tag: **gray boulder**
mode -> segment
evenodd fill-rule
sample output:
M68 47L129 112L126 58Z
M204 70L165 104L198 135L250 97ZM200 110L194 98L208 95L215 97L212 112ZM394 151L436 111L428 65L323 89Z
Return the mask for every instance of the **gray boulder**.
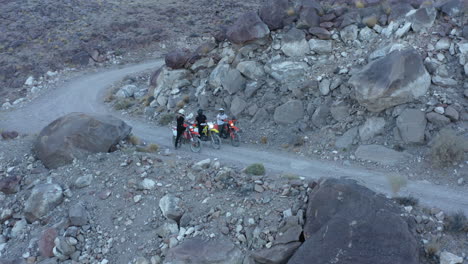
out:
M226 34L229 41L236 44L244 44L244 43L261 39L269 35L270 31L268 27L259 17L256 12L248 12L239 17L237 21L230 27L229 27Z
M453 107L452 106L448 106L445 110L445 111L444 115L448 117L451 121L455 122L458 121L460 116L458 111Z
M406 49L404 50L396 50L385 56L370 63L350 78L349 82L354 88L358 102L372 112L379 112L390 107L405 103L410 102L426 93L431 83L431 77L425 68L421 58L415 49Z
M436 85L444 87L448 87L457 86L458 84L459 83L455 80L451 78L438 76L437 75L432 77L432 83L434 83Z
M222 87L226 90L227 90L230 95L234 94L245 89L246 81L245 79L237 69L229 69L224 76L224 77L221 81Z
M353 127L347 131L335 142L335 146L340 149L349 149L350 147L354 142L358 134L358 127Z
M414 144L424 143L425 133L427 122L424 112L416 109L405 109L398 117L396 121L397 126L400 136L405 143L416 143Z
M332 41L330 40L324 40L314 39L310 39L308 43L309 43L310 50L318 54L324 54L331 53L333 49L332 46Z
M70 163L75 159L81 159L92 153L104 152L108 152L111 148L129 135L132 128L123 121L110 115L102 115L78 113L71 113L52 122L41 131L34 145L34 151L36 155L44 164L48 168L56 168Z
M302 120L304 115L304 107L302 101L296 100L292 100L276 108L274 114L274 121L279 124L285 125L292 124L298 121L298 120Z
M268 72L276 81L281 82L285 82L285 81L298 78L303 77L305 72L309 67L306 62L283 61L281 62L275 62L269 65L269 72Z
M318 38L322 40L329 40L331 37L331 33L327 30L323 28L319 27L312 27L308 29L309 33Z
M170 91L174 93L178 93L180 89L190 85L191 74L189 70L182 69L178 70L170 70L165 66L158 75L155 82L156 86L154 90L154 98L157 100L160 95L166 91Z
M22 177L20 176L8 176L0 179L0 192L2 192L5 194L12 194L17 193L20 189Z
M319 89L322 95L326 96L327 95L330 93L330 87L331 83L329 79L323 79L319 84Z
M311 119L312 123L315 127L321 128L327 125L327 121L328 117L330 114L330 108L328 105L328 103L324 103L318 107L314 112Z
M134 96L135 92L137 92L139 88L134 85L126 85L119 89L119 90L116 94L116 96L122 98L126 98Z
M226 239L204 240L197 238L192 238L185 241L179 245L169 250L164 263L167 264L188 264L192 263L215 264L242 264L244 259L244 254L233 243Z
M263 65L255 61L243 61L239 63L238 64L236 68L236 69L246 77L252 80L258 80L262 79L265 75L265 73L263 69Z
M286 56L291 57L302 57L310 51L309 46L306 39L305 38L305 33L301 30L295 28L291 28L284 36L281 42L281 49Z
M238 96L235 96L231 104L230 111L232 115L237 117L239 115L244 111L247 106L247 104L245 100Z
M248 82L245 89L245 97L247 98L251 98L255 93L261 86L262 85L258 82Z
M81 205L79 204L75 204L69 208L69 218L71 225L76 226L81 226L86 225L88 221L88 217L86 209Z
M437 14L437 12L434 7L423 7L416 10L412 10L407 13L406 16L406 20L411 23L411 27L413 31L417 32L426 31L430 29L433 25L435 21Z
M62 189L59 185L55 184L42 184L37 186L32 190L31 194L25 204L24 212L25 218L29 223L31 223L38 220L42 217L48 214L55 209L58 205L62 203L63 199L63 194Z
M263 108L262 108L258 110L254 116L251 121L251 123L262 122L269 119L269 115L267 111Z
M311 27L316 27L320 25L320 17L315 8L311 7L304 7L300 12L299 20L297 22L297 28L302 29L307 29Z
M164 217L175 221L178 222L182 216L184 212L182 208L181 207L181 199L173 195L169 194L166 195L160 199L159 204L160 209Z
M182 69L188 61L190 57L190 51L185 49L179 49L169 52L165 57L165 65L173 69Z
M346 43L351 42L352 42L357 39L358 35L358 28L357 26L353 24L346 27L341 30L340 33L341 40Z
M268 26L270 30L275 30L280 29L287 25L288 21L288 16L287 11L289 7L288 0L276 0L267 2L262 5L259 10L259 14L264 23Z
M335 101L330 108L330 111L333 118L337 121L342 121L346 120L349 116L349 106L343 101Z
M230 67L228 64L222 63L220 62L213 70L210 74L208 82L213 88L217 88L222 86L222 82L224 79L227 73L230 69Z
M375 162L383 165L390 166L394 166L398 164L406 161L412 157L410 154L393 150L380 145L361 145L356 149L355 155L358 159Z
M431 112L426 114L426 117L428 121L437 127L443 127L451 123L451 120L447 117L443 115L433 112Z
M359 129L359 133L361 141L366 141L382 133L383 133L386 122L384 118L375 117L371 117L366 120L366 121Z
M304 230L305 241L288 262L288 264L318 263L363 264L419 264L419 244L408 224L400 215L400 209L390 200L358 184L354 180L336 179L325 179L309 193L309 199Z
M270 248L261 249L254 252L251 257L256 263L265 264L279 264L286 263L294 253L302 244L299 242L293 242L286 244L282 244L276 245Z
M466 8L466 1L458 0L451 0L444 2L440 7L440 11L444 14L450 17L454 17L460 15L458 14L463 14L464 10L465 10L466 13L466 9L464 9L464 7Z

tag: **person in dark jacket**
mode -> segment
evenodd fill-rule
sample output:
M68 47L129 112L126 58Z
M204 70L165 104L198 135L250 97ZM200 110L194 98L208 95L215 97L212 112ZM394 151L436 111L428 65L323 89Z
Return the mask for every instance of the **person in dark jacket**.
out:
M175 142L175 148L177 149L180 144L180 138L185 131L186 129L184 125L185 119L185 111L182 109L180 109L176 117L177 125L177 134Z
M205 115L204 116L203 111L204 110L200 109L198 110L198 114L196 118L197 125L199 134L203 141L203 139L205 139L206 134L203 134L203 131L206 126L207 119Z

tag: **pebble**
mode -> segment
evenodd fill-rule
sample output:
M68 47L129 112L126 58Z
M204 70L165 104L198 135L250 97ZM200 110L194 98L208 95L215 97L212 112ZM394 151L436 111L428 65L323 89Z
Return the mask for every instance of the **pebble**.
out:
M141 201L142 197L141 195L135 195L133 198L134 202L137 203L140 201Z
M260 193L264 192L264 188L260 185L259 184L255 184L254 189L255 191Z
M464 178L459 178L457 182L459 186L460 185L463 185L464 183Z
M442 107L436 107L434 110L436 113L443 114L445 113L445 109Z

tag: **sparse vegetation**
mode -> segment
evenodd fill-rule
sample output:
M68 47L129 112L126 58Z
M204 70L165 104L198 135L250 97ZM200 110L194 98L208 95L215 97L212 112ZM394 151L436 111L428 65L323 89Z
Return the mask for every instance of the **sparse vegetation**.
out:
M425 251L428 258L433 258L431 259L437 258L438 254L440 250L440 243L436 241L432 241L425 245Z
M417 198L410 196L400 196L402 197L398 197L392 198L399 204L405 206L414 206L418 205L419 201Z
M137 150L139 152L155 153L156 152L159 150L159 145L155 144L151 144L145 147L137 147L136 151Z
M461 232L468 232L468 220L464 213L460 211L451 215L446 218L445 226L448 231L456 233Z
M387 176L391 189L394 194L397 194L401 189L402 188L406 186L408 181L406 177L402 175L397 174L394 174Z
M465 139L456 135L454 131L450 129L444 129L439 133L434 141L434 144L432 145L430 154L433 162L436 166L443 167L449 166L454 163L461 161L463 157L464 153L464 145L467 144Z
M287 174L282 174L281 177L289 180L298 180L300 177L297 175L289 173L285 173Z
M161 115L159 119L159 124L162 125L167 125L174 120L175 120L175 115L172 113L165 113Z
M364 2L360 0L356 1L355 4L356 8L364 8L365 6Z
M265 174L265 168L263 164L259 163L256 163L249 165L245 170L246 173L252 175L260 176Z
M128 109L134 105L134 103L129 99L119 99L114 105L114 109L119 110L124 110Z
M267 144L268 142L268 138L266 136L262 136L260 140L261 143L263 144Z
M140 139L134 135L132 134L128 136L128 142L132 144L133 145L139 145L140 143Z
M182 101L186 104L188 104L190 101L190 96L189 95L185 95L182 99Z
M185 108L183 107L187 104L182 100L180 101L176 104L176 109L180 109Z
M287 15L290 16L294 16L296 12L295 12L294 8L289 8L287 11Z

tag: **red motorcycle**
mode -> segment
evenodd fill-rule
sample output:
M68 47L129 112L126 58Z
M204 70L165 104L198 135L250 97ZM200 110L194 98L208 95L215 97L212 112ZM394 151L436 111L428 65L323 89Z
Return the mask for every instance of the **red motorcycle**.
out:
M191 124L184 124L184 127L186 127L186 129L183 134L180 138L180 143L182 144L186 144L190 142L190 147L192 152L200 152L201 148L201 142L199 138L199 134L198 130L195 125ZM173 125L172 129L173 133L173 138L172 143L175 144L175 142L177 135L177 127Z
M240 146L240 139L239 132L240 130L235 124L237 120L236 119L232 119L230 120L222 120L226 123L224 125L224 129L220 135L221 137L226 139L227 138L229 137L233 146L236 147Z

